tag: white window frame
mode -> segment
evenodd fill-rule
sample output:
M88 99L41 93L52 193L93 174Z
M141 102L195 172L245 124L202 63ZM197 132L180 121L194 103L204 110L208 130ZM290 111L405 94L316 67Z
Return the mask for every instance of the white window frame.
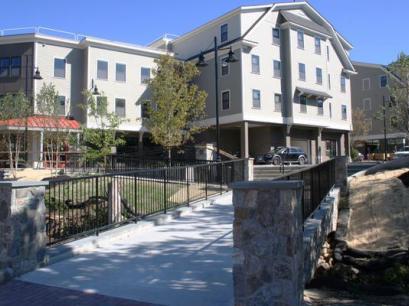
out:
M302 113L306 114L308 112L307 109L308 100L306 96L302 95L300 96L299 97L300 113ZM301 103L302 98L305 98L305 104L303 103Z
M273 60L273 77L277 78L281 78L282 72L281 61L279 60ZM281 69L277 70L275 68L275 63L278 63L280 68ZM278 74L276 74L276 71L278 71Z
M323 84L323 69L319 67L316 67L316 84L321 85ZM318 71L320 71L320 77L319 79Z
M298 63L298 78L300 81L304 81L305 83L306 79L306 65L303 63ZM304 68L303 77L302 79L301 68L300 70L301 66L305 67Z
M257 89L252 89L252 108L255 109L261 109L261 90ZM259 93L259 106L255 106L254 103L254 93L257 92Z
M329 107L329 117L332 118L332 103L330 102L328 103Z
M58 98L58 111L57 115L60 116L64 116L66 115L67 105L67 100L66 96L62 95L59 95ZM64 110L62 114L60 112L60 108L61 106L60 101L61 103L61 98L63 98L64 102Z
M255 54L252 54L251 57L251 73L254 74L258 74L259 76L260 72L260 56ZM258 60L258 62L257 67L258 71L254 71L253 68L254 68L253 63L253 58L257 58Z
M118 117L122 118L126 118L126 99L124 98L115 98L115 106L114 104L115 109L115 113ZM124 102L124 114L123 116L119 115L118 116L117 109L117 100L123 100Z
M230 89L225 89L227 90L222 90L221 93L221 110L223 111L228 110L230 109L231 101L231 93ZM229 108L224 108L223 101L223 95L224 93L228 93L229 94L228 107Z
M362 100L363 106L363 110L366 111L371 111L372 109L372 102L371 98L367 97L369 98L365 98ZM367 105L368 103L369 107L368 109Z
M152 71L150 70L153 70L149 67L141 67L140 70L140 84L146 85L149 81L151 78ZM144 80L142 78L142 70L144 69L148 69L149 71L149 78Z
M362 81L362 91L367 91L371 89L371 79L369 78L363 78ZM368 88L365 88L365 81L368 81Z
M225 61L228 57L229 56L225 56L220 59L220 66L221 66L220 70L220 74L222 77L227 76L229 76L230 72L230 67L229 63ZM223 68L226 68L227 67L227 73L225 74L223 74ZM223 66L224 62L227 65L225 66Z
M347 89L346 81L346 77L342 74L341 73L340 80L340 89L342 93L346 93ZM343 81L344 79L344 83Z
M328 72L328 89L331 90L331 76Z
M304 50L305 46L305 35L304 31L300 30L297 30L297 48L303 50ZM302 39L300 39L299 35L302 34Z
M343 104L341 106L341 116L342 120L347 121L348 117L348 114L347 105ZM345 111L344 113L344 109L345 107Z
M96 79L98 80L107 81L109 78L109 62L107 60L99 59L98 58L96 65ZM100 78L98 75L98 62L103 62L107 64L106 77L107 78Z
M322 54L322 39L320 37L316 36L314 38L314 48L315 54L320 55ZM319 43L317 46L317 41L319 41Z
M322 99L317 99L317 115L319 116L323 116L324 114L324 100ZM320 108L319 103L321 100L321 106Z
M280 112L281 114L282 110L282 94L276 93L274 93L274 111L276 112ZM278 103L277 104L276 97L280 97L280 103ZM279 110L277 106L277 105L279 104Z
M330 59L330 50L329 45L326 46L327 54L327 60L329 63Z
M67 71L66 67L67 62L65 58L54 57L53 62L53 67L54 71L53 76L55 78L61 79L65 79L66 77ZM56 60L60 60L64 61L64 76L56 76L55 62ZM10 59L10 66L11 68L11 57ZM11 73L11 69L10 68L10 73Z
M387 75L380 75L379 78L379 87L382 88L387 88L389 80L388 79ZM382 86L382 77L385 77L386 79L386 85L384 86Z
M228 40L228 25L229 24L225 23L220 26L220 42L227 42ZM224 35L223 28L226 28L226 36L224 40L223 38L223 33Z
M274 27L273 29L272 27L272 38L273 42L272 40L273 45L275 45L279 46L280 44L281 36L281 32L280 28L278 28ZM278 37L277 39L274 35L276 29L278 32Z
M116 63L115 66L115 80L116 82L125 83L127 80L127 65L124 63ZM118 65L122 65L125 66L125 79L123 80L118 80Z

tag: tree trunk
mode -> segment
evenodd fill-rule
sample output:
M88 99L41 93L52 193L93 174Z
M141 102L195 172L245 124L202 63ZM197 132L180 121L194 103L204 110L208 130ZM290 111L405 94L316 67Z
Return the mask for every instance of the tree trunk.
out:
M171 167L171 148L169 148L167 149L168 153L168 166Z
M9 165L13 178L16 179L16 173L14 169L13 157L12 142L11 136L11 132L8 132L8 138L9 156Z

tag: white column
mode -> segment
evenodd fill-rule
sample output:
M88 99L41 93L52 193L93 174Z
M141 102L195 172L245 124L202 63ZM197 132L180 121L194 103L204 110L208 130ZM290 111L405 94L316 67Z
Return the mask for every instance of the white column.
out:
M39 168L43 168L44 166L43 162L44 158L44 131L40 131L40 149L39 164Z
M248 158L249 156L249 139L248 122L246 121L244 121L242 126L241 129L241 158Z

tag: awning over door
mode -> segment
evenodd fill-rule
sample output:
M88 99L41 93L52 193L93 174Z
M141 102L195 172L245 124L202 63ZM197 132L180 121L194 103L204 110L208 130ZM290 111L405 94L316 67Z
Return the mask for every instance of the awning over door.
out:
M303 95L309 98L315 97L316 98L325 100L329 98L332 98L332 96L325 92L309 89L298 87L296 87L296 94L297 96L301 96Z

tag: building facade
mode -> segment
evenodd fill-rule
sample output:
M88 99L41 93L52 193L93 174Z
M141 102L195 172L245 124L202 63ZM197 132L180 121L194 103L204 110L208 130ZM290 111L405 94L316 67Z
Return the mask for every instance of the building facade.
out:
M386 66L379 64L356 62L352 62L358 74L352 76L351 80L352 98L352 110L362 110L368 131L367 135L353 135L351 144L363 154L374 153L383 153L385 148L384 139L386 133L387 145L387 152L392 152L402 148L407 144L407 134L399 130L394 123L394 117L390 110L390 106L393 101L393 96L391 99L391 91L389 85L393 82L400 82L399 78L390 72ZM385 105L385 120L383 120L383 108Z
M142 103L149 95L146 84L155 66L154 60L164 54L170 54L183 61L196 61L200 54L205 55L208 66L201 69L198 85L208 93L205 124L211 128L197 138L197 142L210 143L215 141L215 95L219 96L219 115L221 126L221 149L246 157L265 152L276 146L295 146L302 147L313 163L338 155L346 155L349 145L349 134L352 129L350 78L355 72L348 53L352 46L331 25L328 21L306 2L293 2L241 7L177 38L165 36L146 47L75 35L69 38L63 38L38 31L29 34L9 35L0 36L0 62L4 63L4 69L0 73L0 94L22 90L29 96L34 97L45 83L53 83L61 96L61 116L66 116L88 127L98 127L80 106L83 101L82 91L95 89L107 96L109 110L114 111L125 120L118 129L126 135L129 143L141 143L144 133L148 132L142 121ZM219 89L216 94L213 48L214 38L218 44ZM32 146L42 153L41 131L32 133ZM237 63L226 63L225 59L230 48L236 54ZM13 77L12 59L21 70ZM41 71L41 81L32 77L37 70ZM39 159L39 155L33 155L32 160Z

